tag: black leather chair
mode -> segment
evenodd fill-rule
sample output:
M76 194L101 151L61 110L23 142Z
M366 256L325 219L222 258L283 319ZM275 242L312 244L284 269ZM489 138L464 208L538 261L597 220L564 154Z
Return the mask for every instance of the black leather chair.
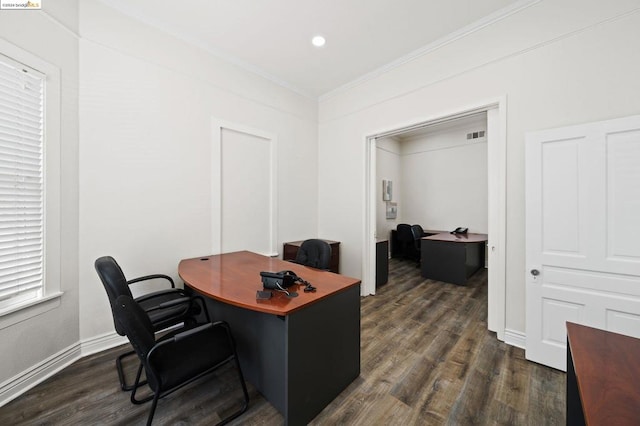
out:
M407 224L398 224L396 228L396 240L399 244L400 248L400 252L405 259L411 259L415 260L417 256L415 248L415 238L414 238L411 225Z
M105 256L97 259L94 265L108 296L112 312L116 332L124 337L125 331L115 315L114 308L117 298L122 295L132 296L130 285L138 282L161 279L167 281L170 287L163 290L145 294L135 299L148 314L154 331L159 331L184 322L189 323L197 323L197 317L203 315L207 322L210 322L209 316L202 298L189 296L183 289L175 288L175 283L171 277L161 274L155 274L127 280L120 267L113 257ZM127 385L125 378L122 363L123 359L134 354L134 351L129 351L116 358L117 371L122 390L127 391L134 389L135 385Z
M421 260L421 238L427 235L426 234L421 226L422 225L415 224L411 226L411 230L414 244L414 249L417 254L417 258L419 265Z
M140 400L136 399L136 392L142 384L140 381L141 371L138 372L131 397L131 402L138 405L153 400L146 424L151 425L159 399L212 372L229 362L234 362L242 388L244 397L241 408L217 424L222 425L239 416L247 410L249 397L238 359L233 338L227 323L221 321L193 326L188 325L172 331L156 340L153 325L147 312L129 295L121 295L115 301L114 314L136 352L145 370L146 382L154 394Z
M330 244L325 241L318 239L310 239L303 241L298 251L294 262L297 263L319 269L329 270L330 266L332 251Z

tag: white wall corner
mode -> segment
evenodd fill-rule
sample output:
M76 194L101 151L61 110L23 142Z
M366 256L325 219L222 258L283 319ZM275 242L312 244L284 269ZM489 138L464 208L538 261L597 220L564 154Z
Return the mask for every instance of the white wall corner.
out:
M509 329L505 329L504 342L512 346L519 347L517 348L525 349L526 343L526 335L521 332Z
M0 408L6 404L70 365L81 357L80 343L76 343L63 350L0 384Z

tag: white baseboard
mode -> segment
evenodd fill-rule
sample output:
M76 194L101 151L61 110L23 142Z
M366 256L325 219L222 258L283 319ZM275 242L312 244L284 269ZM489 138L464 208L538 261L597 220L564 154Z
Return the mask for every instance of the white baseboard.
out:
M0 384L0 407L4 405L55 374L74 362L81 357L80 343L76 343L17 375Z
M121 336L114 332L110 332L102 335L93 337L80 342L81 352L81 357L83 357L115 347L129 342L127 338L123 336Z
M506 343L512 346L518 347L525 350L526 344L526 335L518 331L507 329L505 329L505 343Z
M128 342L127 337L119 336L116 332L111 332L79 342L55 354L34 366L0 384L0 407L1 407L57 373L79 359L86 356L121 345Z

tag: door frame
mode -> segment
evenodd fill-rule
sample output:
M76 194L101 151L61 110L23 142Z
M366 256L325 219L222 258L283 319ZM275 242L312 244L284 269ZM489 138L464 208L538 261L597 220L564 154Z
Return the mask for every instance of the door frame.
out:
M375 295L376 249L376 200L377 188L376 165L376 139L399 134L407 131L429 126L483 112L487 112L488 130L487 134L488 176L488 225L489 231L488 254L489 264L488 295L488 329L497 333L498 339L505 341L506 303L506 134L507 126L506 117L507 99L505 95L486 101L441 113L417 122L399 124L386 129L370 133L364 136L365 146L365 172L364 223L362 247L364 253L362 267L362 295Z

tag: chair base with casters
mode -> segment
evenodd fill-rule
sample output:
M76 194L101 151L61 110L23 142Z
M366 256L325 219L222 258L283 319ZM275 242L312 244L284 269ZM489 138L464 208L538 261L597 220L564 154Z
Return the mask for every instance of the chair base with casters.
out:
M136 283L153 280L165 280L171 287L142 295L135 299L149 316L154 331L157 332L182 323L195 324L198 317L203 317L207 322L211 322L203 299L199 296L191 296L184 290L176 287L172 278L163 274L157 274L147 275L126 281L123 271L112 256L102 256L95 261L95 268L108 295L114 319L114 324L117 334L124 336L125 334L113 311L116 298L122 295L132 296L130 286ZM134 389L135 385L127 384L122 361L136 352L129 351L116 358L116 367L121 389L126 392Z
M141 361L141 366L138 370L133 390L131 394L131 403L140 404L152 401L146 425L151 425L158 403L160 399L209 374L230 362L234 363L243 393L243 400L240 408L217 424L225 424L243 414L248 409L249 397L237 354L234 341L228 324L221 321L194 326L185 326L169 333L156 341L148 316L130 296L121 296L117 299L118 309L117 314L134 349ZM139 400L136 394L144 382L140 381L143 367L147 377L146 383L154 394Z

